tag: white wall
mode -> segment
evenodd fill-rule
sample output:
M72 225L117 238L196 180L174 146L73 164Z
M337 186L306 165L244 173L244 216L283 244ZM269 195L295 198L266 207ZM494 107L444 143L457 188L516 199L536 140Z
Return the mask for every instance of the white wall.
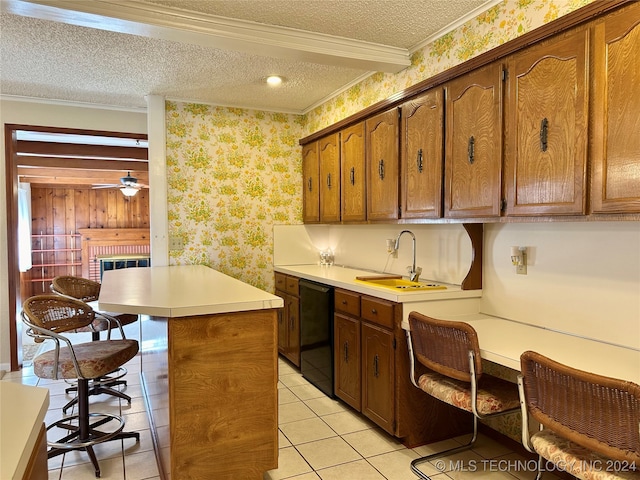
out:
M480 304L480 312L640 349L640 222L554 222L548 223L485 224L483 275L483 294ZM459 284L466 274L471 260L470 242L462 226L454 224L433 225L375 225L295 226L280 235L289 246L298 241L307 243L305 254L297 257L298 263L317 263L318 257L313 247L324 248L328 242L334 250L336 264L406 275L405 267L411 263L411 238L402 236L398 260L389 258L386 252L385 238L394 238L405 227L415 233L417 240L417 265L423 267L422 279ZM527 275L517 275L510 259L510 246L527 246L529 251ZM283 260L292 249L283 246L275 237L276 259ZM318 228L330 229L322 235L314 233Z
M0 130L0 138L2 146L0 150L0 213L1 217L0 222L0 370L8 370L10 365L10 351L8 293L7 248L6 183L4 124L15 124L85 129L137 133L147 133L147 118L146 111L126 111L96 107L48 104L10 99L0 99L0 122L3 126Z
M485 227L484 286L481 306L482 312L640 349L640 222L595 222L565 223L555 222L530 224L490 224ZM527 275L517 275L510 261L510 246L527 246L530 252Z

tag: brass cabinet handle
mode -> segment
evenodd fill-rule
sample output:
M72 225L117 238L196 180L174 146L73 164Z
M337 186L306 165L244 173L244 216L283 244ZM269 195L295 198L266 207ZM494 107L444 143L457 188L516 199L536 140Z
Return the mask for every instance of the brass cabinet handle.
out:
M540 148L542 152L546 152L548 147L547 143L548 139L547 140L548 134L548 120L545 116L541 122L540 129Z
M474 136L469 137L468 146L468 160L470 164L473 164L475 159L475 141Z
M423 153L422 149L419 149L417 153L417 168L419 173L422 173L423 171Z
M308 182L308 190L311 191L312 191L312 177L309 177Z
M378 364L379 358L377 354L374 357L374 363L373 361L374 371L374 377L378 378L379 376L379 371Z
M330 172L327 176L327 186L330 190L331 188L331 176Z
M377 314L377 310L374 308L372 308L371 311L372 314Z
M355 168L353 167L351 167L350 172L350 182L353 186L355 183Z
M384 161L382 158L379 162L378 170L379 176L379 177L382 181L384 178Z

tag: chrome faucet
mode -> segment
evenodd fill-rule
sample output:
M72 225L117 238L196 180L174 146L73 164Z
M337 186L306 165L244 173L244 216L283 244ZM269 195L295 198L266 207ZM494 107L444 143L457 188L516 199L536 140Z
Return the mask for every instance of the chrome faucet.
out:
M397 253L399 246L400 238L404 233L410 234L412 238L413 254L413 262L411 267L407 267L409 274L409 279L412 281L419 282L419 276L422 271L422 267L416 267L416 240L415 236L411 231L407 230L402 230L396 238L394 248Z

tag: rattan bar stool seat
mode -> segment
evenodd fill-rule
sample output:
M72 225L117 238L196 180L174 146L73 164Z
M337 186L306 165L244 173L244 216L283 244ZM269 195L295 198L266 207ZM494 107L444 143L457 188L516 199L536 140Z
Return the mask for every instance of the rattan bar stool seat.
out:
M125 424L123 417L108 413L93 413L89 411L89 381L101 377L135 357L139 350L138 341L129 339L94 341L74 345L63 333L73 331L91 324L95 318L95 312L85 302L56 295L40 295L28 298L23 305L22 318L27 328L26 333L37 341L54 341L55 348L37 355L33 360L34 373L40 378L49 379L77 379L77 397L78 411L77 415L67 416L47 426L48 446L47 457L51 458L72 450L85 450L89 456L94 468L96 477L100 477L100 467L93 449L94 445L108 441L134 438L138 442L140 436L138 432L123 432ZM61 438L53 441L49 439L50 432L58 430L66 432ZM110 432L105 430L110 425Z
M54 350L47 351L39 355L33 362L34 373L40 378L51 379L77 379L78 376L75 365L77 361L82 376L86 378L97 378L125 363L135 356L138 350L138 342L134 340L105 340L97 342L90 342L73 345L73 351L69 348L61 347L59 353ZM75 363L73 357L75 355Z
M95 320L89 325L76 329L75 333L91 332L93 341L100 340L100 333L118 328L122 333L122 327L138 321L138 315L101 311L96 309L101 287L100 283L81 277L65 275L55 277L52 281L50 288L53 293L66 297L80 300L90 305L96 313ZM121 398L130 403L132 398L114 387L121 385L126 385L126 381L122 378L126 376L127 371L123 366L100 378L93 380L90 385L90 395L107 394ZM75 397L65 405L62 410L66 413L76 402ZM66 389L67 394L74 391L76 387L72 386Z

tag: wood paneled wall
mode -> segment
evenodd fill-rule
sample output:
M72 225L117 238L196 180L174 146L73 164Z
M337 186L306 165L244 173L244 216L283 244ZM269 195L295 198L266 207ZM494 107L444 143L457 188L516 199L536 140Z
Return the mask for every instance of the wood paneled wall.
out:
M50 280L57 275L81 275L81 239L77 230L87 228L95 229L112 228L150 228L148 189L141 189L134 197L126 197L116 188L94 189L89 187L67 188L60 186L45 186L32 184L31 191L33 269L21 274L21 290L23 299L42 293L48 293Z

